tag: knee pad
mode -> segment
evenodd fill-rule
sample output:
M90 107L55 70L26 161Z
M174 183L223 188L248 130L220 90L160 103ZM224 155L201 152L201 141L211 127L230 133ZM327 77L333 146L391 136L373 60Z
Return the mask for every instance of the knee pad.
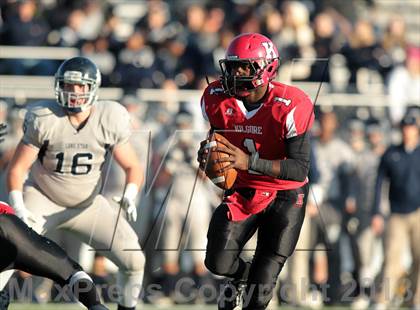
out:
M119 266L121 271L129 273L132 272L143 272L145 264L145 257L142 251L126 251L126 255L125 262L124 266Z
M75 285L75 283L82 280L86 280L90 282L94 282L93 281L89 275L86 272L82 271L78 271L71 276L68 281L71 288Z
M216 275L222 276L226 276L230 274L232 267L232 263L230 258L225 255L213 256L206 255L205 261L204 262L207 269L212 273Z
M67 257L63 260L60 272L56 275L60 278L54 279L54 281L63 286L70 283L73 276L77 274L81 274L81 272L85 273L84 272L82 268L79 264L68 257Z

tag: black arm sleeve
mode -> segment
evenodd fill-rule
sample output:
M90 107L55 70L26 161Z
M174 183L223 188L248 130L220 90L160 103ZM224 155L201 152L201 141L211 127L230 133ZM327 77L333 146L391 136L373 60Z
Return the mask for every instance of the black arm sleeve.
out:
M308 132L303 134L286 140L286 153L287 159L280 161L280 174L277 178L287 180L300 181L300 182L304 181L308 174L310 163L310 136Z

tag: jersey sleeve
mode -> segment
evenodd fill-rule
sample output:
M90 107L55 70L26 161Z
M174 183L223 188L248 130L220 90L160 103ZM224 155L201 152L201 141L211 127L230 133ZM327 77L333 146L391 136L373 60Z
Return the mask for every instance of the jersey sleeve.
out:
M313 104L309 98L306 96L300 100L297 105L294 106L288 113L286 117L285 127L286 139L288 139L300 135L310 130L313 124L314 118L314 108Z
M130 116L128 112L125 107L116 102L104 103L109 105L109 109L107 106L107 113L105 113L105 116L102 121L102 125L106 132L106 142L112 146L126 143L128 142L132 132L132 124Z
M221 103L223 100L223 90L218 84L218 82L214 82L207 86L207 87L204 91L200 102L202 114L204 119L210 123L211 127L216 128L223 128L223 124L224 122L223 117L221 111Z
M24 134L22 140L24 144L38 149L40 148L42 144L40 136L40 134L37 117L36 116L33 112L29 111L25 114L25 118L23 124L23 132Z
M201 98L201 102L200 100L202 115L205 120L205 121L209 122L209 119L207 115L206 106L205 96L204 93L202 97Z

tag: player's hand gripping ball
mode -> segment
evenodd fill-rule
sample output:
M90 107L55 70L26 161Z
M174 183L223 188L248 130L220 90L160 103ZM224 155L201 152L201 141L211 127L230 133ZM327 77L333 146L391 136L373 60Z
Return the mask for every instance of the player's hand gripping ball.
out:
M223 144L215 139L226 140L223 136L217 133L213 133L208 141L202 146L201 151L201 155L199 151L199 160L202 159L200 163L206 174L213 183L222 189L230 189L233 185L235 181L237 176L237 172L235 168L228 169L223 171L223 168L230 165L230 162L217 162L222 158L229 157L230 155L215 149Z

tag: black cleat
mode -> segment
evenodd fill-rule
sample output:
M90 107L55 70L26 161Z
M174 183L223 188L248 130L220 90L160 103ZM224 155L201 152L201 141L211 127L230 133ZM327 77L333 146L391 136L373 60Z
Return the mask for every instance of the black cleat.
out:
M10 301L9 295L7 291L0 291L0 310L7 310L9 305Z
M245 291L246 285L246 281L235 280L231 280L233 281L229 281L225 284L219 297L218 306L218 310L238 310L242 309L243 303L243 295Z

